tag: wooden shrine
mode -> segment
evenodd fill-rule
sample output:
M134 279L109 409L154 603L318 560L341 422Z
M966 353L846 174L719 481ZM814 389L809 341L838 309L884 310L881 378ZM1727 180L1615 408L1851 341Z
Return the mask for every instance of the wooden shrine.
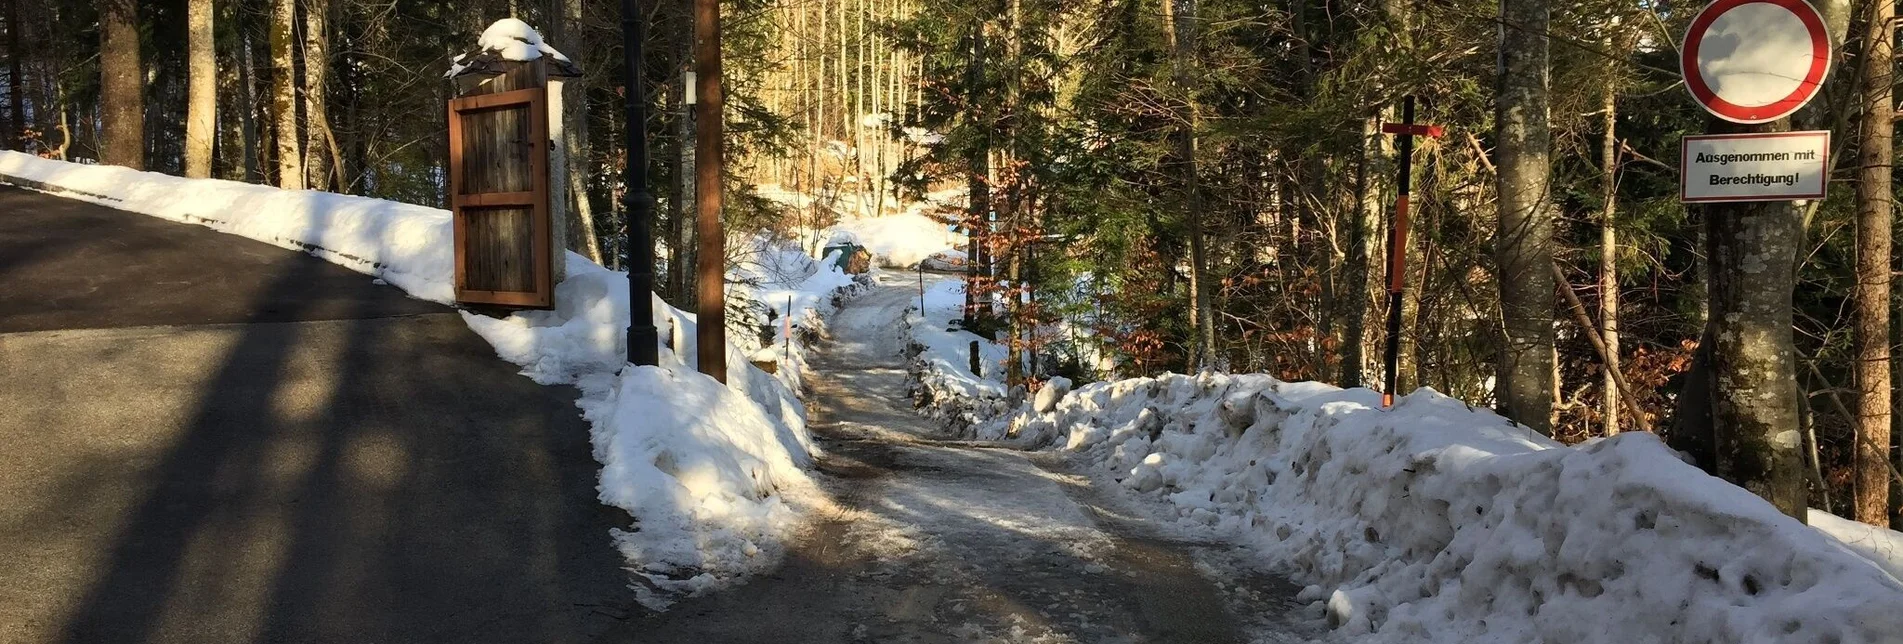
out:
M564 277L565 247L566 160L561 148L560 78L581 75L571 63L547 56L527 61L506 60L493 51L475 51L460 58L453 76L457 95L448 103L449 170L449 203L454 219L455 269L455 297L458 303L544 309L554 307L554 286Z

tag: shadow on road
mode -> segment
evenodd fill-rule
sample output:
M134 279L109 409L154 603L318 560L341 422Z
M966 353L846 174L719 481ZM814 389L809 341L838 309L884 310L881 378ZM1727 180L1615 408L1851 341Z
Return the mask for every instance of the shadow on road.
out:
M0 567L0 642L94 644L148 642L585 642L625 615L633 599L608 530L626 525L626 515L595 500L597 466L570 388L540 386L520 376L448 309L406 299L400 292L303 254L255 244L275 254L253 300L233 307L268 311L281 322L0 333L0 439L10 445L0 476L0 517L21 518L0 532L9 560ZM330 297L333 286L354 275L356 290ZM172 252L171 261L190 262L190 244Z

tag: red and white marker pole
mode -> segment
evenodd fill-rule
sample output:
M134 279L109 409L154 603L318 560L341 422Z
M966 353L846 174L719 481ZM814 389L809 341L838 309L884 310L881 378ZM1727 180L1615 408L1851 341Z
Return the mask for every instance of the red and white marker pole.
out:
M1443 132L1440 126L1414 124L1414 96L1404 97L1402 123L1383 124L1382 132L1397 136L1400 161L1397 180L1397 196L1393 220L1389 227L1387 250L1387 286L1388 304L1387 329L1384 358L1384 384L1382 402L1384 408L1391 408L1398 385L1398 355L1405 282L1405 264L1410 202L1412 139L1417 136L1439 138Z

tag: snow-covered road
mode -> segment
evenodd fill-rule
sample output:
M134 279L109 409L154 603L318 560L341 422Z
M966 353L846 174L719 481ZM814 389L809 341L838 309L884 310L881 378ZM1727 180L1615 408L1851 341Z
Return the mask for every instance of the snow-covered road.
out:
M734 641L845 642L1236 642L1300 640L1293 631L1315 634L1292 597L1296 589L1259 578L1225 585L1199 573L1199 561L1219 557L1226 545L1182 543L1159 537L1053 457L942 439L933 422L914 413L906 396L898 320L918 301L916 275L881 275L879 288L848 303L831 322L834 340L813 363L814 429L827 453L820 466L837 507L812 533L791 548L785 567L742 588L680 604L670 612L630 619L631 634L643 641Z

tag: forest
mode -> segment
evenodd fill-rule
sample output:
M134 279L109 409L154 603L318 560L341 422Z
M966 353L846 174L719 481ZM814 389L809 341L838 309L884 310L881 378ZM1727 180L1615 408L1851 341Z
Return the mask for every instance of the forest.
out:
M1397 391L1430 387L1570 444L1627 431L1654 431L1704 466L1798 516L1806 504L1875 524L1903 525L1892 368L1897 324L1893 242L1894 0L1815 0L1832 33L1832 71L1816 100L1770 129L1831 131L1826 198L1738 207L1689 206L1679 200L1680 137L1733 130L1694 102L1679 71L1680 43L1701 1L1546 0L727 0L722 3L726 230L730 236L768 235L820 244L810 233L835 221L929 202L942 222L971 233L972 293L986 303L965 322L1011 347L1010 383L1029 388L1054 375L1080 381L1213 369L1362 387L1383 384L1388 309L1398 302ZM599 0L2 0L0 136L9 148L53 158L444 206L448 68L496 18L522 18L581 69L563 103L573 215L571 250L625 270L625 100L646 101L660 294L675 306L693 307L693 120L684 83L693 65L693 5L687 0L641 0L645 68L625 70L621 4ZM1399 142L1381 128L1402 120L1403 97L1414 98L1413 121L1444 127L1441 137L1414 139L1403 296L1388 297L1385 249L1398 188ZM767 186L812 197L796 206L763 195Z

